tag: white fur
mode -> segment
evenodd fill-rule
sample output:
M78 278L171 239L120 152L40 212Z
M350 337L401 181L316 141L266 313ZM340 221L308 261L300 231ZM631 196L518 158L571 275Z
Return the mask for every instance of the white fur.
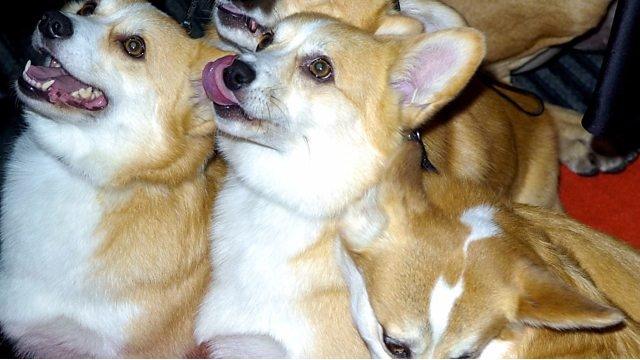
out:
M441 275L437 280L435 285L430 295L429 308L429 320L431 335L430 358L435 350L441 339L448 327L451 314L457 300L462 294L464 289L462 276L455 285L450 286Z
M372 357L377 358L390 358L389 354L387 353L383 338L383 329L379 322L371 305L363 276L341 243L337 242L336 247L336 253L342 272L350 292L351 312L358 331L360 335L366 343Z
M501 229L494 221L495 208L487 205L482 205L465 210L459 219L462 223L470 228L470 233L465 241L463 249L466 257L470 244L476 241L496 236L501 234Z
M291 261L314 242L319 237L323 222L294 215L291 211L256 194L239 181L237 175L230 173L217 200L213 217L214 221L212 232L212 262L214 270L211 287L201 307L196 326L196 337L199 342L207 341L218 336L252 334L269 336L280 342L290 357L300 357L313 346L314 334L304 315L297 311L298 303L307 291L315 285L310 283L314 277L293 267ZM326 276L331 277L332 269L327 269ZM334 277L340 276L336 269Z
M511 358L514 356L510 355L514 347L514 343L510 341L498 340L492 340L483 350L478 359L490 359Z
M0 321L7 336L17 341L18 350L42 357L57 356L87 356L108 357L117 356L124 343L128 323L138 312L134 305L124 302L110 301L104 294L105 289L91 277L96 269L92 256L101 239L95 232L101 213L97 190L83 178L73 173L61 162L41 149L33 140L33 132L28 130L18 140L8 164L3 195L1 227L2 241L2 269L0 273Z

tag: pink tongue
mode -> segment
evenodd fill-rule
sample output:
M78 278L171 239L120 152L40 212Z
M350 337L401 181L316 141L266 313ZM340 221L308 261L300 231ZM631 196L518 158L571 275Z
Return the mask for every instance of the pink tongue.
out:
M211 100L216 104L226 106L239 104L239 103L233 92L224 84L223 75L223 71L235 61L236 57L235 55L228 55L207 64L203 71L202 78L203 86L208 97Z
M79 81L70 75L62 68L57 68L42 66L35 66L31 65L27 71L27 75L31 78L43 83L44 83L50 80L55 80L55 84L58 89L70 93L71 93L89 86Z
M54 84L48 90L49 101L53 103L61 102L71 106L82 107L91 110L96 110L104 108L107 104L107 100L105 96L100 96L92 100L85 99L79 100L70 95L76 91L89 87L89 85L83 83L69 74L62 68L58 68L42 66L35 66L31 65L27 71L27 75L31 78L45 84L48 80L55 80Z

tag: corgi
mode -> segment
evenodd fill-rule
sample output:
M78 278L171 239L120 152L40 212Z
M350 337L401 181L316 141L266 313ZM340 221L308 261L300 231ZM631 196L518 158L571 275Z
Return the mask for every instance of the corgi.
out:
M637 295L640 291L640 254L624 244L553 211L519 204L512 205L489 189L464 181L436 174L425 176L420 168L420 150L418 145L408 143L394 157L380 182L364 197L346 210L338 228L342 242L336 246L336 254L350 291L353 319L374 358L637 358L640 354L640 302Z
M217 185L215 179L225 171L215 164L204 170L213 153L215 125L212 106L198 86L202 68L207 60L226 54L202 41L190 39L178 24L147 2L134 0L89 0L69 3L60 11L45 12L33 35L33 47L47 56L44 65L27 64L15 90L25 109L24 116L27 126L15 144L8 165L2 195L0 285L0 322L4 335L15 343L19 355L39 357L181 357L194 347L194 317L210 278L208 231L211 205Z
M392 33L416 34L423 31L431 32L451 28L467 26L467 22L484 33L487 39L488 52L482 69L502 82L510 82L510 72L552 46L566 42L582 34L597 24L607 10L610 0L596 0L586 3L581 0L566 1L556 4L541 4L537 1L514 0L497 2L491 1L443 0L397 0L398 12L390 0L315 0L311 1L291 0L215 0L212 10L212 21L217 31L213 33L216 40L218 32L223 41L218 45L229 50L240 49L255 51L262 41L270 41L273 26L285 17L302 12L322 14L333 17L370 32L382 29ZM582 114L545 103L557 130L555 135L541 140L545 142L558 141L560 162L577 174L592 175L601 172L615 172L624 168L631 160L621 157L600 155L591 148L593 136L581 126ZM520 20L528 14L536 14L532 18L540 21L524 22ZM494 109L484 109L488 113Z
M317 15L297 14L276 25L270 44L259 51L223 57L207 65L203 85L217 112L218 146L230 168L215 202L211 235L213 278L197 319L196 334L199 343L210 344L212 357L236 357L224 349L242 349L239 343L254 335L258 340L251 342L252 356L260 356L263 337L274 339L265 346L265 353L273 354L272 348L280 349L283 357L359 357L369 354L349 318L348 292L335 259L334 246L337 236L334 220L346 206L361 197L376 182L386 158L404 141L404 132L421 126L428 119L423 135L434 165L440 172L491 185L495 191L516 199L554 206L557 172L544 161L556 164L555 146L545 148L531 138L553 136L553 125L548 118L512 121L507 108L491 119L481 110L458 115L453 107L443 109L450 101L499 107L500 102L496 94L487 91L476 97L477 87L456 99L481 64L484 52L484 39L477 30L462 28L402 37L377 36L330 18Z

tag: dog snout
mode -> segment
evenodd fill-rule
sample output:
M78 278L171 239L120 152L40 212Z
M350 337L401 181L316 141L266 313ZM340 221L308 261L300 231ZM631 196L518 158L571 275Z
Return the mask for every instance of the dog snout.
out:
M49 11L44 14L38 25L39 30L45 38L52 39L65 39L71 37L73 34L73 25L70 19L62 13L58 11Z
M248 64L240 60L236 60L233 64L226 68L223 73L223 79L225 84L230 90L235 91L240 89L248 85L255 80L256 74L253 68Z

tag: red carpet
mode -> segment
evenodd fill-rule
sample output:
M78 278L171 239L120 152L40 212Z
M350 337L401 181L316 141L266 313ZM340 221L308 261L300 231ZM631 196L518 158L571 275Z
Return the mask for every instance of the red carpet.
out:
M637 248L640 248L640 159L630 167L620 174L610 175L599 175L595 177L580 177L573 174L566 168L561 168L560 191L560 197L567 213L578 220L594 228L628 242Z

